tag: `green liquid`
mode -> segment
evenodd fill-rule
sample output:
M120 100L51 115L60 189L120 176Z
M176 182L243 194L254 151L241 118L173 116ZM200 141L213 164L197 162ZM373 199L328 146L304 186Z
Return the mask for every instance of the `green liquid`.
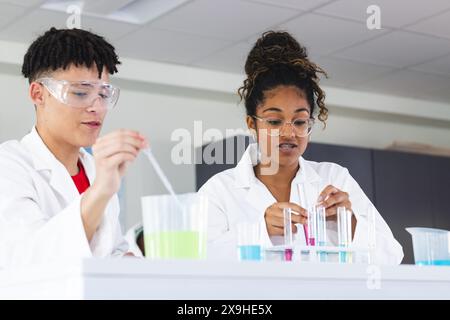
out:
M144 235L145 254L146 258L157 259L199 259L206 258L206 235L197 231L167 231L166 232L162 232L147 234Z

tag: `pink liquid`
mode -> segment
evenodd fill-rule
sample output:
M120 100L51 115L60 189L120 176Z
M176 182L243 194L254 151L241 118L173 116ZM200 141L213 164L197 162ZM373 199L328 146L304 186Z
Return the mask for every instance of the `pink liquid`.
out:
M285 249L285 261L292 261L293 251L292 249Z
M303 224L305 236L306 242L307 245L311 246L315 246L315 238L309 238L308 231L308 226L305 224L304 226Z

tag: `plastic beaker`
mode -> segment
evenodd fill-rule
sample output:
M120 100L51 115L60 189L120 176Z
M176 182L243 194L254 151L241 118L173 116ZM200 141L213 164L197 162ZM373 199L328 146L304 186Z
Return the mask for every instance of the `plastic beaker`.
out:
M416 265L445 265L450 266L450 231L440 229L428 228L405 228L412 235L414 257Z
M159 195L142 197L144 236L145 256L151 259L201 259L206 258L207 220L208 201L206 196L196 193L179 194L175 200L173 195Z

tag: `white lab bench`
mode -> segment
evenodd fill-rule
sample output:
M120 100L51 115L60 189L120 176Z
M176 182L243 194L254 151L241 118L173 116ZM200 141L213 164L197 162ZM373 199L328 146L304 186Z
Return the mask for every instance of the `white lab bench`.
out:
M64 262L11 270L0 270L0 299L139 299L190 300L205 299L234 300L247 299L251 300L304 299L450 299L450 267L421 267L410 265L383 267L355 264L278 262L225 262L203 261L155 261L133 258L121 259L89 259L80 261Z

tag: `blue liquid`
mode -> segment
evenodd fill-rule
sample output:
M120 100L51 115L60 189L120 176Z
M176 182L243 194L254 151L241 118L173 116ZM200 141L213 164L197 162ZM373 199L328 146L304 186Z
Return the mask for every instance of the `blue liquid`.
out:
M450 260L433 260L431 261L418 261L417 260L416 265L427 266L450 266Z
M239 246L239 257L241 261L246 260L261 260L261 246L259 245L242 245L244 246Z
M352 252L339 252L339 262L342 263L352 263ZM345 245L341 245L339 246L343 248L348 247Z
M346 263L347 261L347 252L339 252L339 262L342 263Z
M320 263L321 262L327 262L328 255L326 251L317 251ZM323 241L319 241L318 244L319 248L321 246L326 246L326 242Z
M342 263L352 263L352 252L339 252L339 262Z

